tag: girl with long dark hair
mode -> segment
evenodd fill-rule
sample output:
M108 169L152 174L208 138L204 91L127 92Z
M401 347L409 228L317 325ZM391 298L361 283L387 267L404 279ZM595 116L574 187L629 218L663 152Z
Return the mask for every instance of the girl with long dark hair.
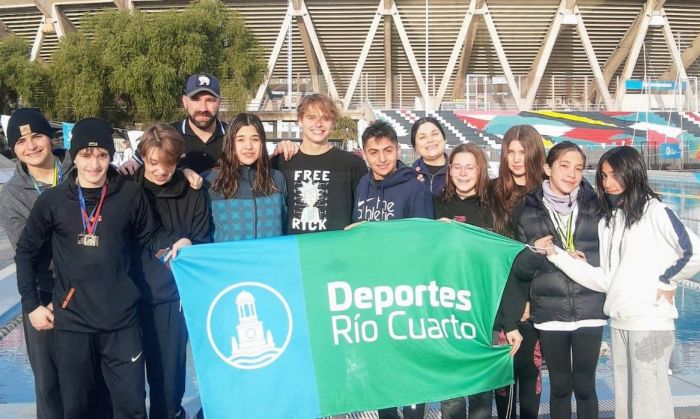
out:
M209 184L209 195L211 200L214 225L213 237L216 242L278 236L283 234L286 220L286 183L282 173L272 168L266 147L264 126L257 116L247 113L240 113L229 124L224 139L223 149L216 167L204 175Z
M537 245L547 249L548 259L574 281L591 290L606 293L604 311L610 318L614 366L615 418L629 418L648 417L652 411L655 418L668 419L675 417L667 373L674 342L675 319L679 316L673 298L677 282L694 276L700 268L700 255L694 251L700 244L697 236L683 225L673 211L663 204L648 183L646 167L640 154L633 147L623 146L608 150L600 159L596 174L596 183L602 216L598 225L600 266L593 266L581 255L561 249L551 238Z
M598 419L598 403L595 386L595 377L599 351L606 318L603 312L604 294L590 290L574 282L541 255L531 251L523 251L516 260L513 269L520 280L531 281L530 296L530 320L538 331L543 355L549 372L550 382L550 412L553 419L571 419L571 392L576 396L577 417L584 419ZM563 141L549 151L544 168L547 180L527 195L516 229L516 240L539 247L542 242L553 241L569 251L585 256L593 266L599 266L598 239L597 229L599 214L596 194L592 187L583 177L586 158L581 149L571 142Z

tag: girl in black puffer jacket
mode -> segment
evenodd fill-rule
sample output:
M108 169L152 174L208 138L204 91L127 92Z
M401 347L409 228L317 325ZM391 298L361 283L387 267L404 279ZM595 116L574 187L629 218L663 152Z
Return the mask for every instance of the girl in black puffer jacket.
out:
M542 351L549 371L551 387L550 405L552 418L571 418L571 392L575 393L578 418L598 418L598 405L595 387L595 374L603 330L606 320L603 310L605 295L580 286L549 262L544 255L523 251L514 264L514 272L522 281L532 281L530 291L531 319L539 333ZM541 186L527 195L523 210L517 222L516 239L539 248L545 240L550 240L579 258L584 258L595 267L599 265L597 225L599 218L596 193L583 176L585 157L579 147L571 142L566 141L558 144L550 150L544 168L548 178Z

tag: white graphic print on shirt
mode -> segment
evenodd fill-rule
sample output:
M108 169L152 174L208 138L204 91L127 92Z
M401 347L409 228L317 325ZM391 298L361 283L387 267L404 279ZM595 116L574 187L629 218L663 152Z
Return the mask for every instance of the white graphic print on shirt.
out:
M358 212L356 216L358 221L383 221L393 219L395 218L395 203L392 201L387 201L376 197L369 198L364 201L359 201L357 207Z
M328 188L330 171L324 170L296 170L294 173L294 203L292 225L293 229L304 231L321 231L326 230L328 194Z

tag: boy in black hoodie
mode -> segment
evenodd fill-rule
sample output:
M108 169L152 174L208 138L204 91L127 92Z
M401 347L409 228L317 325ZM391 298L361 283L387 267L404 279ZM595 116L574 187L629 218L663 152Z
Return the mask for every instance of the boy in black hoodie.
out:
M434 211L432 196L425 185L417 179L418 173L399 160L399 146L396 132L389 123L382 121L376 121L367 127L362 136L364 153L371 171L361 178L355 193L355 202L353 214L353 221L384 221L388 220L418 217L432 219Z
M399 160L399 146L396 132L389 123L377 120L368 126L362 134L363 149L371 172L361 178L355 193L355 202L352 221L382 221L418 217L433 219L434 210L432 196L427 187L417 178L418 174ZM403 410L403 418L408 419L423 418L425 407L423 403L412 407L406 406ZM399 419L397 408L385 408L378 411L379 419Z
M64 183L43 193L37 200L18 243L16 254L17 276L22 305L33 327L39 330L54 329L57 365L65 418L97 418L95 391L101 369L111 396L114 418L145 418L143 362L137 304L140 292L129 275L131 260L130 248L137 242L154 251L172 246L171 257L181 247L191 244L189 240L176 237L158 230L146 197L139 186L118 176L110 164L114 149L111 126L105 121L97 118L88 118L77 122L73 129L70 153L77 169L68 174ZM51 242L56 280L53 295L53 310L41 304L37 287L37 268L41 262L42 248Z
M154 419L184 417L184 410L181 404L185 389L186 375L186 356L188 336L178 290L171 270L153 252L136 245L132 250L135 255L134 266L134 278L141 291L140 313L144 336L143 341L150 402L149 417ZM136 172L133 180L142 186L161 226L168 230L188 237L195 243L211 242L211 213L205 191L190 188L182 171L176 169L180 157L185 151L185 143L176 129L166 124L157 124L145 129L137 148L145 163Z

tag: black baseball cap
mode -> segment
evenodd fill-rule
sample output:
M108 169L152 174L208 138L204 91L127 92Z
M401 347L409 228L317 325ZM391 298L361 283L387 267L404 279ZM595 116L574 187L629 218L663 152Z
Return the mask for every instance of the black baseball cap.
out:
M220 91L219 82L217 78L211 75L203 73L199 73L189 76L185 86L185 94L190 98L201 92L207 92L218 98L220 97Z

